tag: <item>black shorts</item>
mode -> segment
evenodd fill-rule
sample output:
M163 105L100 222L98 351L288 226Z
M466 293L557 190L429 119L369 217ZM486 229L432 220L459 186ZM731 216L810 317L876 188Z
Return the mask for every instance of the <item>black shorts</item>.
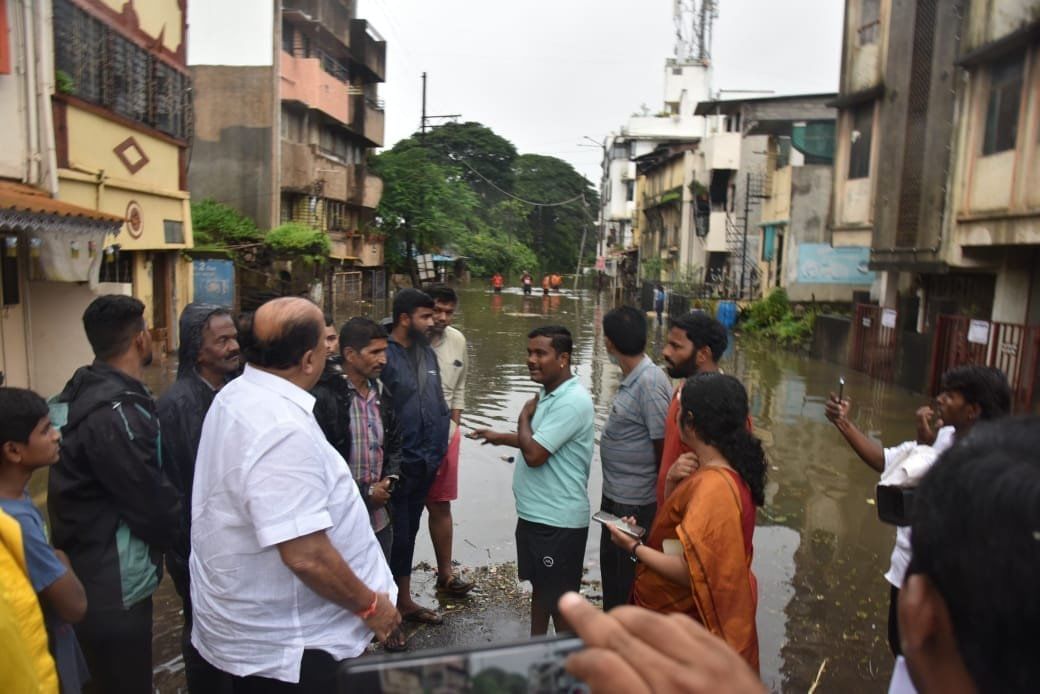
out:
M555 612L557 600L566 592L580 590L588 528L561 528L518 519L516 534L518 579L530 581L541 606Z

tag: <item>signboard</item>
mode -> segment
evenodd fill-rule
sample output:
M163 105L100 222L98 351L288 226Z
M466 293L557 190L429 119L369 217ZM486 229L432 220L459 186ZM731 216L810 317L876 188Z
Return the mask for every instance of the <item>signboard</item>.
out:
M989 330L990 326L987 321L975 320L971 320L970 323L967 338L969 342L976 344L988 345L989 337Z
M194 302L230 307L234 306L234 265L231 260L213 259L194 259L193 264L194 286Z
M797 278L798 283L868 285L874 282L875 274L868 268L870 249L866 247L832 247L828 244L810 244L798 245Z
M882 316L881 321L882 327L893 329L896 327L897 317L897 313L895 310L885 308L882 312Z

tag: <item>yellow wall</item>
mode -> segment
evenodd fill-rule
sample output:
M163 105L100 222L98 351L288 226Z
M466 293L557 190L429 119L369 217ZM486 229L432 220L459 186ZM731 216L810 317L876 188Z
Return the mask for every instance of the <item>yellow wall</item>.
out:
M183 40L183 31L184 19L183 14L180 10L178 0L139 0L133 4L133 8L136 13L141 30L154 38L158 38L162 33L163 39L163 46L171 51L176 51ZM122 12L127 0L101 0L105 4L117 12Z

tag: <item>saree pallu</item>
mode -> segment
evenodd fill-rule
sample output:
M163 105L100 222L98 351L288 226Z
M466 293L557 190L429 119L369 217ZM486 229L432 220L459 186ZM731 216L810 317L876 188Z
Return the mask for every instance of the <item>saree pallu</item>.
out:
M727 469L711 467L698 470L676 488L659 511L647 542L650 547L663 552L664 540L678 540L689 567L690 582L686 585L676 584L641 563L637 565L636 578L632 592L633 604L662 613L681 612L695 619L737 651L757 673L760 669L756 623L757 582L751 570L752 553L751 542L755 511L749 491L736 474Z

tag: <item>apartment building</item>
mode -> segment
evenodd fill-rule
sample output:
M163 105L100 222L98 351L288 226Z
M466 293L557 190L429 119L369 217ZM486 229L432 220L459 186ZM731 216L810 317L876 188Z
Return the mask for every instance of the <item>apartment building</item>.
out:
M382 193L382 181L367 170L368 152L384 143L384 107L377 90L385 76L386 43L366 20L356 17L356 3L343 0L277 0L270 2L235 0L221 5L193 0L191 69L195 82L195 139L188 182L197 198L212 198L240 210L264 231L293 220L327 232L332 246L327 288L332 290L341 283L331 280L338 275L362 276L368 293L385 287L383 240L370 226ZM224 45L221 32L229 20L238 27L235 51Z

